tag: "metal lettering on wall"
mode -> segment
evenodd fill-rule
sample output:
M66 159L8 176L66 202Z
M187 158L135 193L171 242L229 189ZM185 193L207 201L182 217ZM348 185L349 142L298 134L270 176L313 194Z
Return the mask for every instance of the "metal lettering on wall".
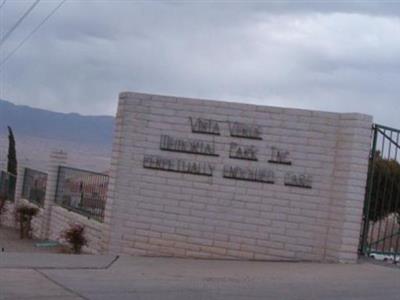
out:
M231 143L230 146L229 157L232 158L250 160L258 161L257 154L257 150L255 146L251 145L252 146L244 145L240 145L236 143Z
M152 155L145 155L143 162L143 167L147 168L160 170L177 172L193 174L197 175L212 176L214 168L213 165L207 162L190 161L179 159L175 159Z
M144 155L143 168L145 168L207 176L213 176L214 166L212 163L169 158L153 155ZM214 141L207 141L185 138L174 137L167 135L161 135L160 144L160 149L162 150L212 156L220 156L216 151ZM241 166L223 165L223 177L231 179L261 182L274 184L275 180L275 175L274 170L266 168L240 167ZM261 127L257 125L248 124L237 122L223 122L228 123L230 136L242 138L261 140ZM232 141L229 146L229 158L254 161L258 161L258 150L256 146L252 145L243 145ZM195 118L189 117L192 132L205 134L220 135L220 125L219 121L203 118ZM284 186L312 189L312 176L300 173L287 172L284 177ZM292 165L289 151L276 147L271 147L271 158L267 161L274 164Z
M215 151L215 145L213 142L209 142L198 140L178 138L173 137L166 135L162 135L160 142L160 149L164 150L189 153L206 155L213 156L218 156Z
M274 183L274 174L273 170L271 170L264 168L245 168L237 166L224 166L223 173L223 177L228 178L240 180L253 181L268 183Z
M219 123L217 121L209 119L201 118L195 118L189 117L190 122L192 131L194 133L202 133L207 134L220 135Z
M290 152L285 150L280 149L275 147L271 147L271 159L268 161L271 163L282 164L291 165L291 162L289 158Z
M236 122L229 122L229 126L230 134L233 137L237 137L262 140L261 133L261 129L259 126L255 125L247 124Z
M299 187L304 188L312 188L312 176L307 174L298 174L291 172L287 172L284 179L284 184L287 186Z

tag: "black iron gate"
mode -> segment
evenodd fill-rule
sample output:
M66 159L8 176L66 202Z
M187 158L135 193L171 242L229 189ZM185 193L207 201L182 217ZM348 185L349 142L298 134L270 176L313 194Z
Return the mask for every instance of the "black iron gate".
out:
M374 124L372 130L372 144L369 167L365 200L360 248L360 254L371 256L384 260L393 260L394 263L399 262L400 256L400 143L400 130L376 124Z

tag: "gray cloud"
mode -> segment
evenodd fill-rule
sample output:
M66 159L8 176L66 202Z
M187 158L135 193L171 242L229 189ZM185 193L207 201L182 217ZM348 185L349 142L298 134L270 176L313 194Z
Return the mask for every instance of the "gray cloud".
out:
M343 1L325 3L317 1L265 2L205 2L181 3L117 1L75 1L69 0L60 10L10 61L2 71L4 87L0 96L19 103L62 111L72 111L90 114L114 114L118 92L125 90L239 101L264 104L336 111L358 111L374 115L378 122L400 127L398 96L400 92L400 5L395 2L379 2ZM56 5L58 1L48 1L41 4L8 43L7 48L2 50L2 56ZM31 2L20 1L17 5L10 2L3 10L3 33Z

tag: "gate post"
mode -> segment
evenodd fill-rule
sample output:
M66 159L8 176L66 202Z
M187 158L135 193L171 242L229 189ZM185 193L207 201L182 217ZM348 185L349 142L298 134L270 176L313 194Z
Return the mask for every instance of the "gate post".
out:
M336 146L336 154L334 172L334 180L332 190L332 194L331 211L329 220L330 226L328 233L327 246L327 259L347 263L353 263L357 261L364 199L368 168L372 117L349 113L342 116L340 122L340 127L338 131L338 142Z
M12 222L12 226L17 228L19 226L17 220L16 215L16 211L18 207L18 206L22 204L21 200L22 196L22 192L24 180L24 175L25 167L26 167L24 163L19 163L17 167L17 174L15 191L14 198L14 207L12 211L12 217L13 215Z
M46 191L44 203L43 207L44 209L42 224L41 228L40 237L45 239L49 238L51 221L51 215L52 207L54 206L57 188L58 172L60 166L66 165L68 157L67 153L61 150L53 150L50 155L50 157L47 172L48 177L47 178Z
M5 225L6 226L17 228L18 224L16 220L16 210L20 203L20 201L22 190L23 179L24 175L23 176L24 167L20 162L17 167L17 172L16 183L14 193L14 200L12 201L6 201L5 206L5 211L2 215L1 218L0 223Z
M21 198L24 180L25 164L20 164L22 163L18 164L18 170L16 182L15 195L14 201L17 207L19 203Z
M377 140L377 130L374 124L372 128L373 133L372 144L370 155L368 170L367 183L365 191L365 197L363 213L362 222L362 231L360 240L359 253L365 255L367 251L366 246L369 230L369 219L368 219L370 208L370 204L372 189L373 178L374 168L374 164L376 148Z

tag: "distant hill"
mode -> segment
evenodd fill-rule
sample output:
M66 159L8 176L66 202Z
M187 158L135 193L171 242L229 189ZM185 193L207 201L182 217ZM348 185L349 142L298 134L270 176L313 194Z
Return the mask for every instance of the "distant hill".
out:
M19 105L15 105L7 101L0 100L0 169L5 169L7 160L8 142L8 138L7 126L11 126L15 135L18 161L23 165L46 170L50 152L54 149L67 151L68 155L68 164L77 167L102 172L108 170L110 165L111 152L113 137L114 118L110 116L84 116L73 113L69 114L61 113Z
M0 132L2 132L7 125L11 126L16 135L23 136L37 137L47 139L59 140L89 144L95 144L104 146L110 149L112 141L114 121L114 117L108 116L84 116L74 113L67 114L34 108L27 106L16 105L8 101L0 100Z

